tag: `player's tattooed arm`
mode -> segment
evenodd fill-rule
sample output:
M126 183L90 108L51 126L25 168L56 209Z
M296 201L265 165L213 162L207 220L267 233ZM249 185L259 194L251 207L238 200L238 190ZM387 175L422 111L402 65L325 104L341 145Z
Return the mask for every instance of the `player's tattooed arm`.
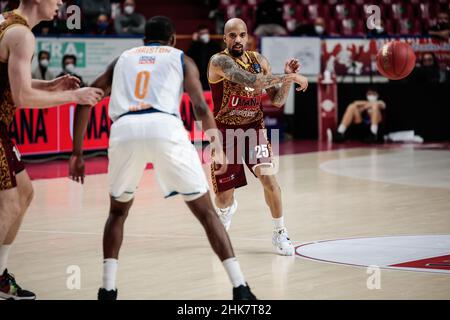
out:
M279 75L270 74L266 75L260 74L255 74L245 71L238 67L233 59L226 55L222 54L212 56L210 66L216 74L230 81L256 89L260 90L272 87L276 85L291 81L295 81L295 75L291 74Z
M290 89L292 86L293 81L289 81L284 83L280 85L280 84L270 88L267 88L266 91L270 98L273 106L281 108L286 102ZM268 60L262 55L258 54L258 59L262 66L265 75L272 74L271 66ZM291 72L288 73L296 73L298 70L299 64L298 66L298 61L291 61L285 65L290 66ZM289 70L285 69L285 73L287 74Z

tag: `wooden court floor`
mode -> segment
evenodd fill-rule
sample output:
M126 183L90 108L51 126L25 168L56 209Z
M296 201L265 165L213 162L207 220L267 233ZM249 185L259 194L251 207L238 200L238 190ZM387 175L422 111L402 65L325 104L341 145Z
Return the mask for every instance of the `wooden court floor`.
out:
M284 212L290 236L296 245L328 239L413 235L450 235L450 150L404 148L360 148L282 156L280 160L279 182L283 191ZM39 299L94 299L101 283L102 259L101 240L108 209L107 179L105 174L87 176L85 186L78 185L65 178L34 181L35 197L11 254L9 267L23 287L35 291ZM126 226L126 234L119 262L118 286L120 299L231 299L231 289L226 275L219 260L214 256L200 225L188 211L181 198L164 200L152 170L147 170L144 175ZM248 175L249 185L237 191L238 209L231 226L230 236L248 282L259 299L450 299L450 274L388 270L381 270L380 289L369 290L367 268L315 261L298 256L282 257L273 253L271 242L272 224L259 182ZM80 288L72 288L74 271L79 272Z

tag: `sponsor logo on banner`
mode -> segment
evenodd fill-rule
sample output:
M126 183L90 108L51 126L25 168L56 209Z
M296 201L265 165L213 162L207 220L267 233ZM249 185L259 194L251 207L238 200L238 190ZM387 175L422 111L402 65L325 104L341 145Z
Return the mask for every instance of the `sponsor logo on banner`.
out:
M55 108L45 109L26 109L22 108L18 110L10 127L10 135L17 145L22 155L47 154L66 152L72 152L73 130L73 123L76 105L72 104L67 104ZM104 150L108 148L111 123L108 113L109 97L104 99L92 108L88 124L84 142L84 150ZM184 125L192 141L206 139L201 129L196 126L195 119L189 96L184 94L180 107L180 114ZM205 92L204 96L211 110L213 110L213 104L211 92Z

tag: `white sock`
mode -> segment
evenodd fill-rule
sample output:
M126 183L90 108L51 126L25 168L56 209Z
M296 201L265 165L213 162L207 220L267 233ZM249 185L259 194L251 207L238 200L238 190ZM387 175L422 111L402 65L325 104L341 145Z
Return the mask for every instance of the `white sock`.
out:
M246 286L246 283L240 267L239 263L235 257L222 261L225 269L234 288L238 287L242 285Z
M276 229L280 229L285 227L284 222L284 218L283 216L279 218L273 218L274 228Z
M115 290L116 288L116 277L118 265L118 260L116 259L105 259L103 265L103 288L107 290L108 291Z
M375 135L377 135L378 131L378 125L376 125L372 124L370 128L371 132Z
M339 132L337 133L344 134L346 130L347 129L345 125L341 124L340 124L337 130Z
M232 204L230 207L224 208L218 208L220 214L227 214L233 206L235 202L234 198ZM233 213L237 210L232 211L234 212L230 212L231 214L235 214ZM236 207L235 209L237 209Z
M8 258L11 247L11 245L1 245L0 248L0 275L2 275L7 267Z

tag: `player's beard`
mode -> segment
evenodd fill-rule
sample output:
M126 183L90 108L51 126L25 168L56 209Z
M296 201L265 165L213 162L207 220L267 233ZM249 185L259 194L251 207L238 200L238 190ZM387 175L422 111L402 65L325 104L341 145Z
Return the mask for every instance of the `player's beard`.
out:
M230 53L233 57L238 58L242 56L244 52L244 50L242 46L241 48L237 49L230 48L232 49L228 51L230 52Z

